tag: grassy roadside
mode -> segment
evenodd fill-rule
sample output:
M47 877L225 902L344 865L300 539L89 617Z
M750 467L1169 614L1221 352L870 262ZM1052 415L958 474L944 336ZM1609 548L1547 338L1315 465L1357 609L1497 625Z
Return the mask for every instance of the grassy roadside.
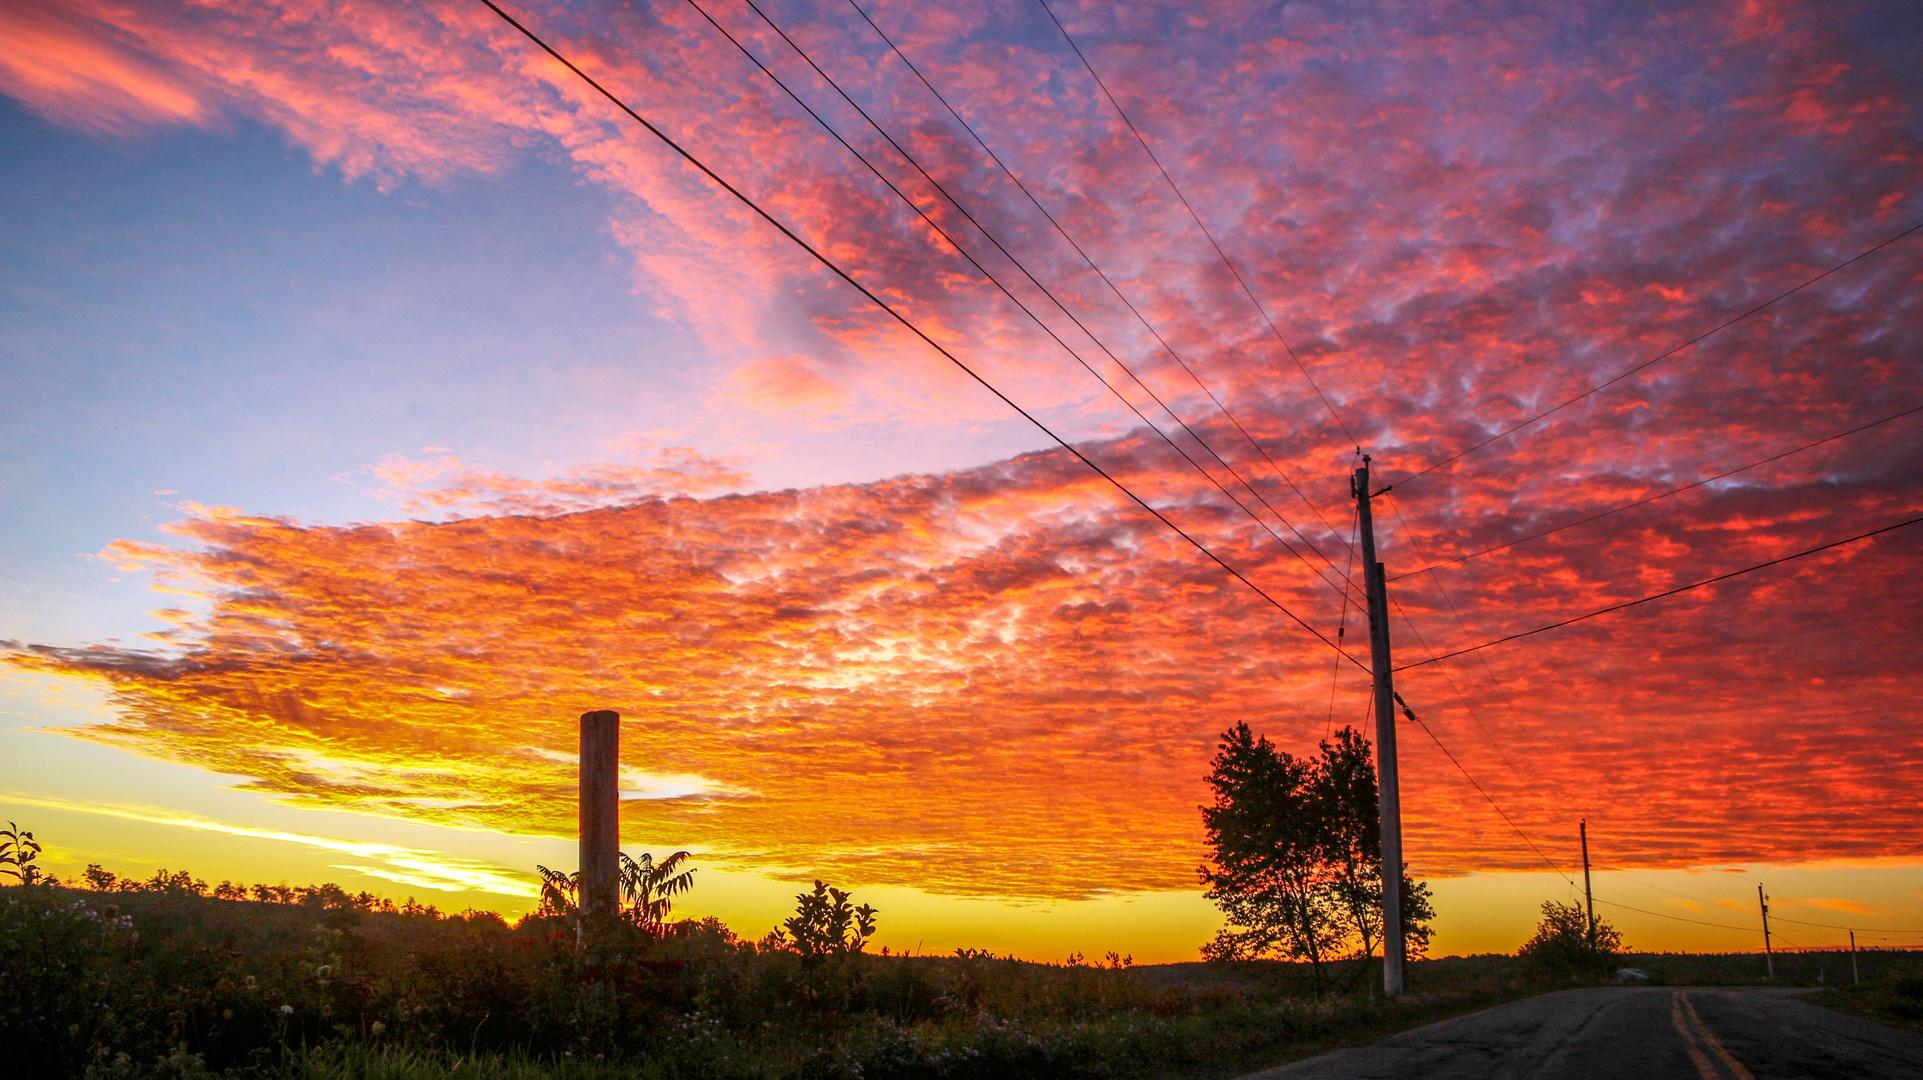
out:
M1923 976L1912 975L1904 977L1859 985L1830 987L1804 997L1806 1001L1876 1022L1923 1033Z
M583 953L564 919L532 917L512 926L488 912L448 915L408 904L391 909L322 885L269 900L207 895L183 875L162 875L134 889L74 889L45 885L0 887L0 1041L16 1074L94 1080L781 1080L1203 1080L1232 1077L1580 982L1530 979L1515 955L1420 960L1409 967L1411 994L1392 1001L1379 996L1374 965L1326 965L1319 980L1305 965L1262 961L1133 966L1126 958L1041 964L965 950L948 956L798 953L775 940L745 941L714 920L680 922ZM1627 957L1671 984L1749 981L1756 957ZM1879 977L1917 954L1890 954L1863 970ZM1811 957L1813 978L1835 969L1833 959Z

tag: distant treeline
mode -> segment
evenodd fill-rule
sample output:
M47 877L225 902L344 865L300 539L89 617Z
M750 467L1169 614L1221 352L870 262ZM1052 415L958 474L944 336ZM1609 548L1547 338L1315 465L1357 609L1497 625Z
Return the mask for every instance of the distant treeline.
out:
M162 868L146 879L118 876L97 864L89 864L82 876L89 889L102 892L177 893L227 900L251 900L264 903L288 904L396 913L413 916L441 917L441 913L435 905L422 905L411 896L401 903L366 892L350 893L333 883L295 887L257 883L250 886L224 880L213 886L185 871L171 872ZM45 882L57 886L61 884L58 878L48 877Z

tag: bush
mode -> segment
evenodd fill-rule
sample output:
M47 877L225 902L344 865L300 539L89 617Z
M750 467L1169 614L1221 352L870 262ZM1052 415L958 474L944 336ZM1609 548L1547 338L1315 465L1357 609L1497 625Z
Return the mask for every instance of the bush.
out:
M668 923L653 931L630 919L585 951L567 914L535 915L510 925L490 912L444 915L412 903L398 908L330 886L209 888L188 874L168 872L132 882L99 870L89 891L41 884L0 888L0 1040L10 1048L9 1074L113 1080L215 1076L275 1080L555 1077L578 1080L792 1080L803 1076L959 1080L981 1077L1125 1077L1187 1073L1231 1074L1270 1062L1284 1047L1433 1009L1434 997L1384 1005L1362 996L1306 1002L1307 968L1277 963L1140 970L1113 953L1106 962L1031 963L968 949L946 957L871 955L864 948L874 917L831 889L809 894L782 942L745 943L714 919ZM1476 984L1448 1000L1483 1000L1491 988ZM793 947L797 931L810 937L807 952Z
M1601 975L1613 970L1622 951L1621 934L1600 918L1592 923L1582 906L1574 903L1562 904L1551 901L1542 904L1543 918L1534 935L1518 952L1525 965L1539 973L1561 978Z

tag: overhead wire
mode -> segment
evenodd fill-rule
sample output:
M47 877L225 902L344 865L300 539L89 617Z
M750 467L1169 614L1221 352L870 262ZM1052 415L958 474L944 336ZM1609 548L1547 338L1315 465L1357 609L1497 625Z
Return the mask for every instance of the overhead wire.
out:
M827 269L830 270L832 273L834 273L837 277L839 277L853 288L859 292L872 303L957 367L964 373L1020 415L1040 431L1080 461L1147 513L1254 593L1296 623L1324 644L1336 651L1341 656L1365 671L1367 668L1341 648L1336 642L1332 642L1323 634L1272 596L1190 534L1177 525L1149 503L1147 503L1144 499L1142 499L1139 495L1137 495L1119 480L1062 437L1057 434L1033 415L1004 394L962 360L942 345L933 339L909 319L871 290L833 260L830 259L778 219L771 213L763 208L751 198L722 177L693 154L683 147L676 141L648 120L633 108L604 87L596 80L556 50L533 32L490 0L480 0L502 19L582 80L598 93L638 123L640 124L671 150L772 226L774 227L793 243L800 247ZM1778 565L1778 564L1847 544L1923 521L1923 518L1912 519L1840 541L1815 548L1672 590L1664 592L1632 602L1614 606L1585 615L1531 631L1511 636L1432 658L1431 659L1413 664L1395 670L1403 670L1409 667L1417 667L1702 586L1772 565ZM1473 787L1474 787L1483 798L1490 803L1490 804L1497 812L1521 838L1527 843L1544 862L1561 875L1562 871L1509 816L1501 807L1475 779L1448 748L1445 744L1444 744L1426 724L1399 697L1397 699L1403 705L1406 716L1424 730L1425 734L1427 734L1430 738L1460 772L1467 778ZM1319 396L1322 396L1325 406L1328 407L1332 415L1347 433L1346 425L1343 426L1339 414L1336 413L1331 403L1328 402L1326 395L1322 395L1319 386L1316 389ZM1075 46L1072 38L1068 36L1065 28L1062 28L1059 20L1055 20L1052 11L1049 11L1050 19L1056 21L1058 28L1061 28L1065 38L1067 38L1079 57L1082 54L1078 46ZM1112 104L1117 108L1118 113L1121 113L1127 123L1126 113L1123 112L1112 96L1103 84L1103 93L1108 96ZM1199 227L1207 234L1206 228L1195 214L1192 206L1188 206L1186 198L1182 198L1192 217L1193 215ZM1241 281L1245 292L1249 292L1250 299L1256 303L1258 310L1261 310L1259 302L1249 290L1245 281L1242 281L1239 273L1236 273L1238 281ZM1141 141L1143 146L1153 159L1153 152L1146 144L1145 140L1143 141L1139 131L1134 132L1138 141ZM1230 268L1233 271L1234 269L1233 263L1228 260L1226 254L1221 251L1219 244L1215 245L1219 253ZM1082 59L1085 66L1088 66L1091 75L1095 76L1095 78L1100 81L1099 77L1083 55ZM1878 247L1885 246L1894 241L1895 239L1900 239L1902 235L1907 235L1908 231L1914 231L1915 227L1885 243L1885 244ZM1172 187L1175 187L1172 177L1168 177L1166 169L1161 170ZM1662 916L1661 917L1668 917L1668 918L1681 918L1656 912L1647 912L1654 915ZM1631 910L1637 910L1640 911L1641 909L1635 909L1627 905L1613 904ZM1805 283L1806 285L1820 279L1822 276L1827 276L1827 271L1825 275L1819 275L1816 279L1812 279L1809 283ZM1908 931L1882 931L1886 933L1907 933ZM958 251L964 251L958 243L954 245ZM1841 266L1847 266L1848 263L1842 264L1829 272L1834 272L1834 269L1840 269ZM1302 368L1302 373L1308 378L1306 368ZM1827 927L1829 924L1808 924L1808 925L1816 925L1817 926L1824 926ZM1048 10L1044 0L1042 0L1044 10ZM1080 359L1079 354L1074 353L1074 350L1068 350L1077 356L1077 359ZM1738 321L1748 315L1740 316L1734 321ZM1617 378L1627 377L1628 374L1633 374L1633 371ZM1347 590L1339 589L1347 597ZM1212 244L1215 243L1212 235L1209 237ZM1129 122L1129 126L1131 127L1131 130L1134 130L1132 122ZM1161 168L1158 158L1156 161L1158 168ZM1180 196L1179 188L1175 188L1179 198ZM1279 330L1276 331L1278 338L1281 338ZM978 269L983 269L984 274L986 274L985 268L980 268L977 263ZM1846 927L1833 927L1842 929L1851 929ZM901 195L902 193L899 191L899 188L896 192L898 195ZM1297 359L1297 365L1301 367L1299 359ZM1797 922L1796 920L1782 920L1791 922ZM1263 312L1264 318L1267 319L1266 312ZM1177 416L1178 423L1183 421ZM1601 901L1606 903L1613 903L1612 901ZM1283 339L1283 343L1287 345L1286 339ZM1686 919L1682 921L1699 921ZM1704 923L1704 925L1721 925ZM1271 321L1271 329L1275 329ZM1293 358L1293 350L1289 350ZM1311 385L1315 385L1311 377ZM877 175L882 175L876 169ZM888 185L892 188L894 185L891 183ZM907 200L913 205L913 200ZM1921 222L1917 227L1923 227ZM1042 320L1036 320L1038 323L1041 323ZM1446 464L1446 461L1437 464ZM882 177L886 183L886 177ZM958 203L957 209L961 209ZM1169 410L1172 416L1173 410ZM1253 518L1255 515L1249 512ZM757 66L760 66L757 59ZM1471 451L1478 448L1471 448ZM824 127L828 127L824 122ZM1066 308L1062 308L1067 313ZM1095 337L1091 334L1091 339ZM1597 387L1596 389L1601 389L1602 387ZM1200 443L1202 440L1196 439ZM1865 252L1864 254L1867 255L1869 252ZM1471 452L1466 450L1464 453ZM706 14L705 10L703 11L703 14ZM1106 380L1103 380L1106 386ZM1432 466L1431 469L1438 466ZM1203 470L1206 476L1206 470ZM970 258L971 262L975 262ZM1064 346L1066 347L1066 343L1064 342ZM750 57L752 58L752 54L750 54ZM810 112L812 113L812 109L810 109ZM1024 269L1024 273L1026 273L1026 270ZM821 119L817 116L817 119Z
M1484 736L1513 775L1526 784L1526 781L1446 668L1441 669L1449 686ZM1400 527L1401 535L1416 547L1418 557L1427 560L1419 539L1400 512L1398 499L1390 499L1389 504ZM1400 604L1396 603L1397 610L1425 653L1432 657L1436 654L1429 646L1414 622ZM1466 623L1444 589L1436 581L1442 596L1466 641L1470 636ZM1483 666L1492 683L1508 702L1512 713L1521 713L1484 658ZM1525 725L1525 731L1530 737L1529 747L1532 755L1538 757L1538 766L1542 764L1535 750L1534 733Z
M1045 0L1036 0L1092 77L1108 102L1112 106L1232 275L1259 315L1350 442L1359 450L1361 445L1326 394L1315 380L1254 293L1243 275L1201 218L1179 186L1073 37Z
M990 271L958 239L925 211L751 50L697 1L688 0L689 5L800 107L1003 294L1189 464L1330 587L1344 593L1353 583L1336 584L1318 569L1152 421ZM743 0L791 49L1034 286L1211 457L1231 474L1259 503L1333 569L1333 565L1308 539L1163 399L1010 250L825 70L754 0Z
M1792 919L1773 913L1769 916L1771 923L1784 922L1798 925L1848 931L1901 934L1923 934L1923 929L1911 930L1896 930L1881 928L1855 927L1837 924L1828 924ZM1609 867L1596 867L1598 873L1609 873L1636 884L1701 904L1714 906L1716 902L1674 890L1631 876L1621 869Z
M1316 516L1331 535L1339 539L1340 535L1319 508L1223 401L1078 241L939 89L933 83L928 76L856 0L847 1L891 51L982 150L993 164L1015 185L1051 226L1189 377L1246 440ZM1316 550L1305 537L1304 542Z
M491 0L479 0L490 10L642 127L689 164L880 309L1142 509L1248 589L1327 646L1343 652L1333 641L1179 526L986 379L893 306L700 159ZM1357 667L1368 670L1359 660L1348 657Z
M1772 922L1784 922L1796 925L1859 932L1857 933L1872 932L1882 934L1897 934L1902 935L1923 934L1923 929L1895 929L1828 924L1792 919L1772 914L1771 918Z
M1352 505L1352 523L1348 548L1349 556L1344 574L1345 580L1353 582L1353 564L1357 550L1356 535L1359 530L1359 501ZM1333 732L1333 718L1341 668L1339 660L1334 660L1332 664L1331 689L1324 737L1328 738ZM1349 609L1349 594L1345 592L1338 626L1337 643L1343 643L1346 632L1346 621Z
M1657 885L1632 876L1626 871L1616 868L1599 866L1594 868L1597 873L1607 873L1614 874L1626 881L1697 903L1713 906L1715 902Z
M1752 933L1760 933L1760 928L1753 926L1742 926L1711 922L1636 907L1600 897L1593 897L1595 903L1607 905L1647 915L1706 926Z
M1579 402L1660 362L1697 344L1722 330L1745 320L1765 310L1779 302L1828 277L1872 254L1923 228L1923 222L1918 222L1903 231L1860 253L1787 290L1699 335L1620 373L1605 381L1561 403L1524 420L1473 446L1467 448L1449 457L1436 462L1409 476L1395 482L1392 486L1401 486L1430 473L1441 467L1477 451L1507 436L1534 424ZM1104 95L1155 165L1197 225L1208 239L1211 244L1256 308L1277 338L1283 344L1285 349L1300 371L1314 389L1331 415L1349 438L1351 442L1356 444L1359 450L1359 442L1341 419L1333 405L1321 390L1293 350L1260 303L1238 270L1196 212L1193 206L1182 192L1174 180L1127 113L1121 106L1074 39L1048 5L1047 0L1036 0L1057 28L1100 87ZM1399 671L1432 663L1473 652L1478 653L1493 645L1543 632L1610 612L1622 609L1707 585L1759 569L1789 561L1873 536L1922 521L1923 518L1917 518L1855 537L1822 546L1779 559L1774 560L1728 574L1722 575L1678 589L1658 594L1625 604L1617 605L1582 616L1519 634L1506 637L1439 656L1433 655L1427 660L1393 669ZM1474 778L1454 755L1436 736L1432 729L1402 702L1398 695L1398 702L1403 704L1405 715L1418 724L1458 770L1511 827L1547 863L1555 870L1555 865L1513 820ZM1404 619L1427 651L1426 643L1422 643L1420 633L1415 627L1412 621L1408 620L1405 612ZM1497 746L1498 753L1502 756L1506 764L1510 764L1511 770L1515 771L1513 764L1508 762L1506 754ZM1718 476L1699 482L1691 487L1698 486L1723 477ZM1776 458L1771 458L1744 468L1751 468ZM1831 440L1823 440L1825 443L1841 436L1833 436ZM1485 736L1489 734L1485 726L1483 728ZM1458 698L1462 697L1459 689L1457 689ZM1467 704L1466 698L1462 698L1466 708ZM1615 906L1625 907L1629 906L1619 904ZM1452 678L1451 687L1455 688ZM1482 726L1478 717L1478 726ZM1706 923L1703 925L1720 925ZM1618 509L1627 509L1627 506ZM1664 915L1663 917L1676 918ZM1492 737L1491 742L1495 745ZM1909 415L1906 413L1898 415ZM1822 445L1819 443L1811 445ZM1689 490L1686 488L1678 490ZM1460 617L1458 612L1458 622Z
M1597 617L1686 592L1750 573L1865 540L1923 522L1922 515L1879 528L1674 588L1565 619L1529 630L1505 636L1391 669L1397 672L1423 666L1532 636Z
M1439 460L1397 481L1395 486L1405 485L1555 414L1701 342L1727 328L1744 321L1785 299L1922 229L1923 221L1919 221L1898 233L1844 261L1796 285L1692 338L1635 365L1571 398L1515 424L1482 441Z
M1541 849L1462 764L1456 756L1436 735L1426 722L1422 720L1398 693L1395 697L1396 703L1402 707L1404 715L1421 729L1470 784L1509 826L1554 872L1561 876L1573 886L1573 880L1552 860Z
M1580 519L1473 552L1430 563L1426 555L1422 556L1425 566L1386 579L1392 582L1461 563L1582 525L1677 494L1691 490L1897 420L1923 411L1923 403L1868 423L1672 489L1613 507Z

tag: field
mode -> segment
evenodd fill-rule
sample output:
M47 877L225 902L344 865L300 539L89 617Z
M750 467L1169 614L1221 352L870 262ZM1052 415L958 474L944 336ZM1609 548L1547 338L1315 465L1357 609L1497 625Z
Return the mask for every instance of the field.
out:
M37 885L0 888L0 1036L19 1075L116 1078L183 1077L392 1078L625 1077L700 1080L1222 1077L1556 986L1505 955L1417 962L1408 997L1387 1002L1373 992L1376 973L1359 965L1337 971L1337 990L1317 997L1300 965L1262 962L1132 966L1123 957L1044 965L964 951L951 956L805 955L773 943L744 941L715 921L673 923L658 935L629 930L600 950L580 950L567 918L529 918L512 927L490 912L453 915L350 896L333 887L268 892L266 900L211 896L187 875L158 875L150 882L104 890ZM1760 957L1660 955L1625 958L1670 982L1760 982ZM1779 982L1847 977L1848 955L1808 954L1778 958ZM1920 970L1918 954L1865 953L1864 978L1880 985Z

